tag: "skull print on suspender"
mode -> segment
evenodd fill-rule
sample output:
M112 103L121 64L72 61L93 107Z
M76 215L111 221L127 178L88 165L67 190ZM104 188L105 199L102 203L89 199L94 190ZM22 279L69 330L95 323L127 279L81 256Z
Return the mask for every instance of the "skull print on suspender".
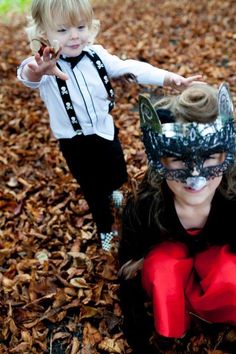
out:
M83 57L85 55L93 62L104 85L110 100L109 107L109 113L113 109L115 102L114 90L113 90L104 65L98 55L94 51L90 49L89 52L83 51L80 55L78 59L74 58L61 58L61 59L73 63L72 67L72 71L74 67ZM72 102L66 82L60 78L56 77L56 79L62 100L64 104L66 111L68 115L73 128L78 136L83 134L82 129L80 125L78 117L76 115ZM61 71L61 68L57 62L57 65Z

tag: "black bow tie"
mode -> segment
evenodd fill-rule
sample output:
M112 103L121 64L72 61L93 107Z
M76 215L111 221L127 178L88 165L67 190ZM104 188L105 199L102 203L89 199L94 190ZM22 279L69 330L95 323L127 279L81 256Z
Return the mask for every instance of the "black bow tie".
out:
M83 52L82 50L81 54L75 57L63 57L61 54L60 59L61 59L70 63L71 65L72 70L84 56L85 54L84 50Z

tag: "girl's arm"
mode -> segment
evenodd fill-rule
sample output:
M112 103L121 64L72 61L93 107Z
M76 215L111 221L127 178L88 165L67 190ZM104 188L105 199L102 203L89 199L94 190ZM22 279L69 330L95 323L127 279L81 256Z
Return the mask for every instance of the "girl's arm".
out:
M149 304L149 300L146 295L142 287L141 279L140 274L132 279L128 280L120 279L119 298L123 316L123 323L122 328L126 338L130 346L134 349L134 353L153 354L157 353L155 349L150 344L150 339L153 333L154 329L153 322L153 318L147 308Z
M147 250L147 246L145 242L148 236L147 233L148 233L147 229L148 207L144 211L143 206L137 208L133 197L130 197L127 202L123 211L122 218L122 224L121 237L119 245L119 250L118 255L120 267L119 276L124 277L124 279L130 279L136 276L136 275L142 268L143 258Z
M146 242L150 236L149 219L150 208L151 202L150 198L145 198L145 200L139 201L138 206L134 197L129 198L123 211L122 220L122 230L119 248L119 262L121 267L119 273L119 280L120 284L119 293L120 303L123 315L123 331L130 346L134 349L134 353L156 354L156 349L150 343L150 339L154 331L153 318L147 306L150 306L150 302L142 286L141 273L143 262L143 258L149 248L149 243Z

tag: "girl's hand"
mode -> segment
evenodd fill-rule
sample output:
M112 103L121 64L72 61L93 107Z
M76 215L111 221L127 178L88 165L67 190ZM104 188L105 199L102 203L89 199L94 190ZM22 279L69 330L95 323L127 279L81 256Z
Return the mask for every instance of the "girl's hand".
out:
M164 86L168 86L178 90L180 91L188 87L193 84L198 83L199 83L203 84L204 82L198 80L200 80L202 76L200 75L195 75L188 78L186 78L180 75L172 73L167 73L166 77L165 75Z
M57 61L59 58L61 50L61 48L55 53L52 47L45 47L42 56L38 53L37 52L34 56L35 60L27 65L27 71L24 76L26 76L29 81L40 81L43 75L53 75L57 76L63 80L67 80L68 76L59 69L56 65Z
M117 276L122 277L127 280L127 279L131 279L137 276L137 272L141 270L143 266L143 262L144 260L142 257L139 261L130 260L123 265L120 269Z

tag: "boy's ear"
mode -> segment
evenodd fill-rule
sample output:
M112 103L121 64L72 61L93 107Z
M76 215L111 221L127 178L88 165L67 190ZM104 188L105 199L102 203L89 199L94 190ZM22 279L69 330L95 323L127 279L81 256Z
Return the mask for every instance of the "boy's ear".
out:
M148 127L152 130L158 133L161 133L162 129L160 120L158 115L150 100L145 96L143 95L139 95L139 110L141 127Z
M234 119L234 108L231 94L229 89L229 85L225 82L221 84L218 91L218 107L219 115L223 121L227 121L231 119Z

